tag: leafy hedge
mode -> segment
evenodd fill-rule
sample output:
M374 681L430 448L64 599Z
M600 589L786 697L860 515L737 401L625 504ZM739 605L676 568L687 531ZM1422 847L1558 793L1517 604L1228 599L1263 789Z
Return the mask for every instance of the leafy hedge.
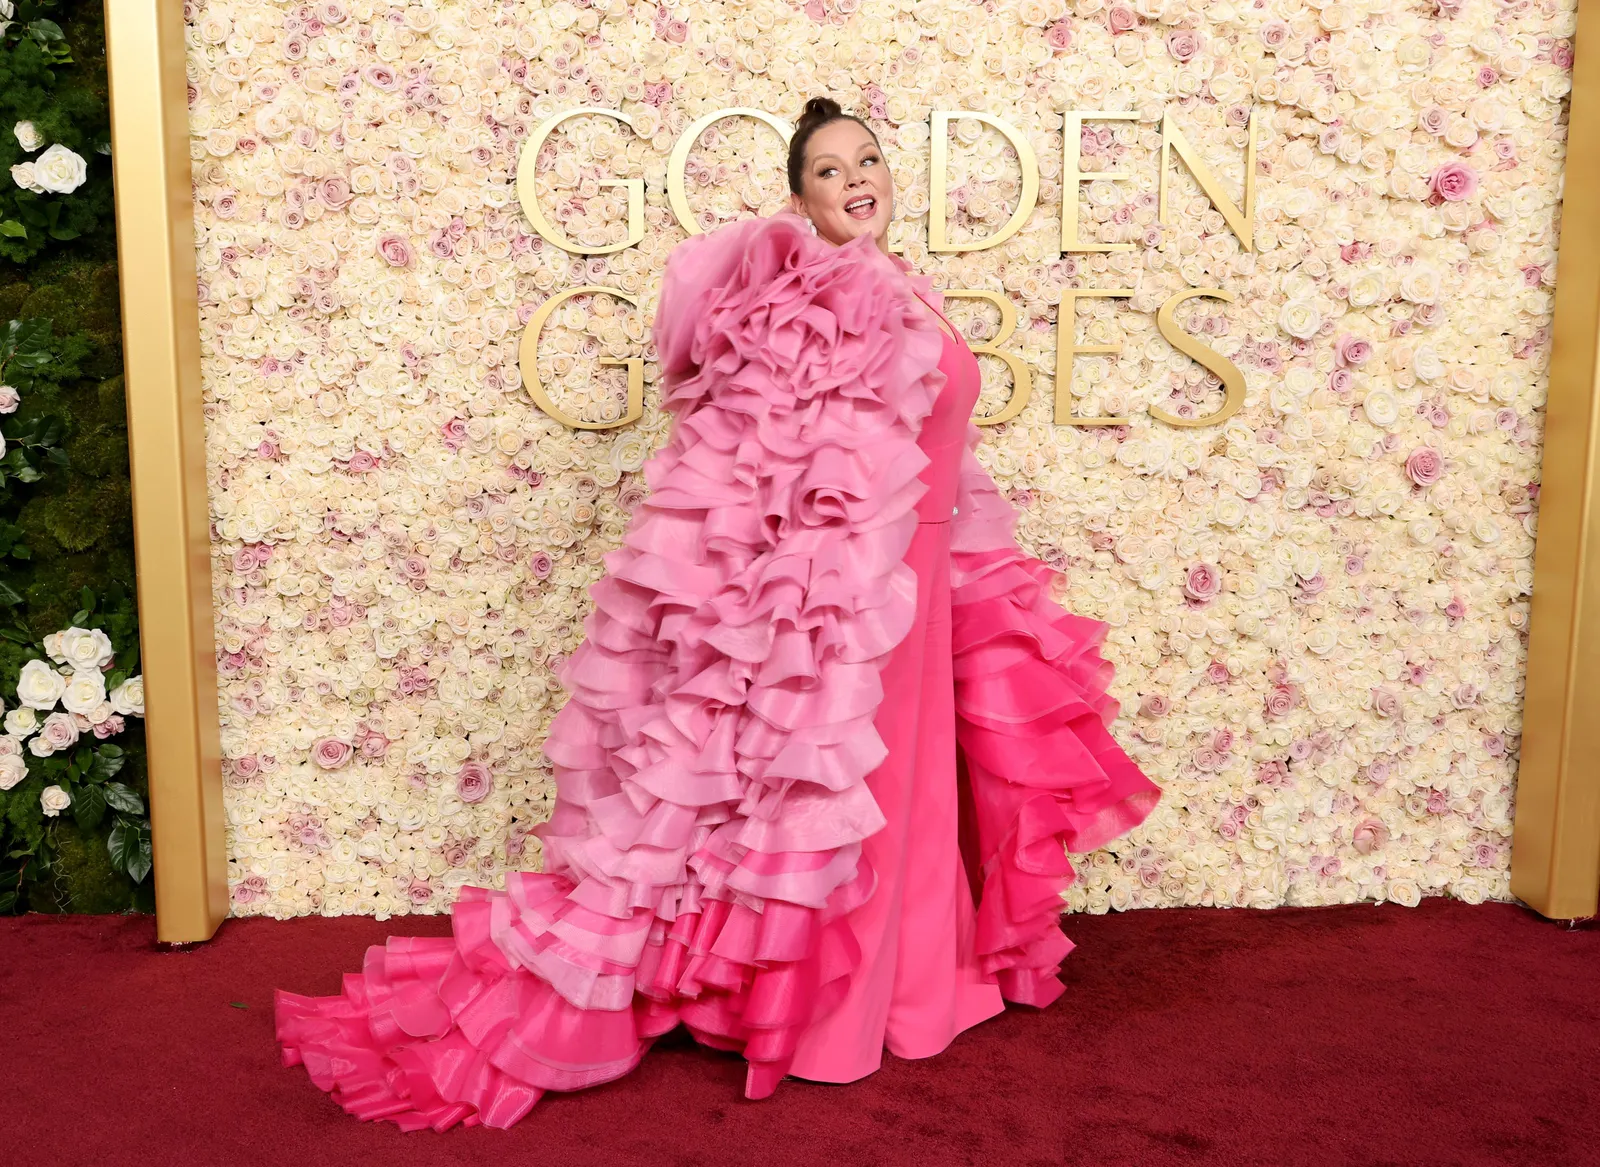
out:
M9 712L6 734L21 742L18 726L36 715L19 707L17 681L28 661L52 659L46 638L70 627L101 630L110 641L107 689L138 670L138 633L111 174L104 30L100 0L19 0L0 40L0 383L0 414L0 435L0 696ZM78 741L52 752L23 751L27 777L0 793L0 911L112 911L150 906L151 894L143 723L131 717L114 737L86 731ZM51 815L41 796L59 788L72 802ZM56 146L51 177L33 171Z

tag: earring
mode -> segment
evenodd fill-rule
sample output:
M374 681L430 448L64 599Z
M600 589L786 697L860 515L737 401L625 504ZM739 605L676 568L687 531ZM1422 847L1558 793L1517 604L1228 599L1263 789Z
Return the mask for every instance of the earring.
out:
M817 233L817 228L814 220L807 217L808 226L811 234L816 235Z

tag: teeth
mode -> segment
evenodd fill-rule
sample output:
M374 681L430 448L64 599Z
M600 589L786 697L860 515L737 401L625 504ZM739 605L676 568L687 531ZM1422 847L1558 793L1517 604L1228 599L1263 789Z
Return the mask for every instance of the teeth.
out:
M873 203L875 200L869 196L861 199L855 200L847 204L846 211L852 211Z

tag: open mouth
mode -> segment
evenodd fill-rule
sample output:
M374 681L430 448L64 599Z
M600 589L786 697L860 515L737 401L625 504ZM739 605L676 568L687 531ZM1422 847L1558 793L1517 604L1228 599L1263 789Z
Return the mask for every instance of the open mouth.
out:
M844 209L847 215L858 220L865 220L871 218L876 209L876 199L871 195L855 198L845 204Z

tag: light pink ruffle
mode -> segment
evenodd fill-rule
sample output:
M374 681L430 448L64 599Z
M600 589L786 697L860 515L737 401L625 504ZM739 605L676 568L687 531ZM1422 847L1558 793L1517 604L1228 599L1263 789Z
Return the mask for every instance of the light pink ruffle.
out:
M873 892L860 844L884 822L863 780L886 755L873 721L883 696L878 672L914 619L916 576L904 563L927 462L915 439L942 382L938 327L907 293L905 278L865 238L837 249L807 233L795 215L740 223L679 245L668 264L655 330L675 431L644 471L651 491L592 594L585 641L560 676L570 695L544 747L555 768L558 804L543 826L544 873L509 876L505 893L468 888L454 909L454 939L389 941L335 999L278 995L278 1033L286 1063L300 1063L353 1114L414 1127L514 1123L546 1089L573 1090L626 1074L653 1038L682 1022L706 1043L741 1050L750 1063L747 1094L764 1097L784 1074L800 1030L837 1001L861 955L843 917Z

